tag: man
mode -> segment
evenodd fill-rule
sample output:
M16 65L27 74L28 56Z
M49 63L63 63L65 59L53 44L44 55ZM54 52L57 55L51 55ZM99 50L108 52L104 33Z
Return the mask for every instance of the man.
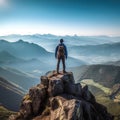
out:
M66 73L65 68L65 57L67 60L67 56L68 52L67 54L67 49L64 43L63 44L64 40L62 39L60 39L60 44L58 44L57 48L56 46L55 54L55 58L57 58L58 59L57 64L57 72L59 75L59 65L61 60L62 60L63 68L63 73Z

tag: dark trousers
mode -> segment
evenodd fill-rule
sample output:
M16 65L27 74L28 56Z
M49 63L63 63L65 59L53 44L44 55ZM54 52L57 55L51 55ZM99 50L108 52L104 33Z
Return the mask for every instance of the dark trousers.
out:
M57 72L59 72L59 68L60 62L62 59L63 71L64 73L65 71L65 57L63 55L62 57L58 57L57 66Z

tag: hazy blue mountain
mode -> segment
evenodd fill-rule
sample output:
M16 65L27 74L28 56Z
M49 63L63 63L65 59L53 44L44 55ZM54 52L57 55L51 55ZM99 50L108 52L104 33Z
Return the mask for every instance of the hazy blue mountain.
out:
M9 82L15 83L17 85L26 90L29 90L27 89L34 85L38 83L39 82L38 78L32 77L34 76L30 76L30 75L23 72L18 71L18 70L6 67L0 67L0 77L2 77L8 80L9 80Z
M15 41L19 39L24 39L24 41L22 40L20 40L16 42L10 43L13 45L9 45L5 47L5 44L9 42L1 41L4 43L0 44L1 49L3 48L8 49L11 54L16 56L19 57L26 59L38 57L43 61L47 60L45 59L53 58L56 45L59 43L59 39L61 38L65 39L65 44L67 45L69 53L69 56L73 57L90 64L97 63L105 62L109 60L109 59L116 60L120 59L119 55L118 57L119 51L120 46L119 48L120 42L119 44L120 38L120 37L116 37L100 36L76 36L78 35L70 36L57 36L48 34L44 35L37 34L33 35L13 35L5 36L1 37L9 40L15 37L16 40L12 40ZM25 42L25 41L29 41L29 42ZM34 42L32 43L28 43L30 42ZM50 64L51 62L50 60L50 62L48 61ZM41 46L38 46L39 44ZM34 44L35 42L36 44ZM36 45L37 43L38 45ZM12 50L11 48L12 46ZM16 49L17 47L17 51Z
M116 43L106 44L97 45L93 45L79 46L72 46L70 49L70 54L74 54L77 53L75 54L86 55L97 55L108 56L112 54L116 54L115 55L119 53L120 51L120 42Z
M38 76L39 76L40 73L43 74L47 67L47 70L56 69L56 62L57 62L54 56L54 53L49 52L47 51L42 47L36 44L23 41L24 40L20 40L15 42L9 42L2 40L0 42L0 51L4 50L5 51L9 52L12 56L23 59L27 60L27 62L16 64L11 65L10 67L14 67L15 69L19 69L26 72L33 73ZM112 61L116 61L120 59L119 55L120 49L120 42L116 43L103 44L95 45L81 45L80 47L79 43L74 41L76 45L72 44L73 40L72 42L69 42L68 48L69 56L67 61L66 62L66 66L68 67L72 67L79 66L85 64L91 64L102 63L106 62L110 60ZM46 44L46 43L50 45L50 47L52 43L54 45L52 46L59 44L57 43L59 41L55 40L48 40L49 36L50 38L54 38L55 37L50 35L42 36L38 34L39 35L34 35L34 37L41 37L43 38L42 43ZM105 38L105 36L100 36L100 40L101 39ZM44 37L48 37L48 38L44 40ZM69 35L64 37L68 37L69 39ZM76 38L79 36L73 36ZM53 47L54 49L56 48L54 47ZM58 41L56 42L53 41ZM27 35L26 37L28 37ZM107 36L106 38L108 38Z
M116 61L120 59L119 52L120 54L120 42L116 43L105 44L97 45L93 45L77 46L73 46L69 48L69 53L71 57L74 57L81 60L85 61L87 64L87 62L91 64L103 63L111 60L112 61Z
M50 69L54 70L56 69L57 61L58 60L53 57L55 56L50 56L52 57L47 58L44 60L39 59L35 58L28 60L26 62L11 64L7 64L7 65L5 64L2 66L6 65L4 66L8 66L12 68L17 69L24 72L31 74L37 77L38 80L40 75L44 75L45 74L47 70L52 70ZM66 60L66 65L67 69L69 67L81 66L80 65L86 64L85 62L75 59L71 57L67 57L69 58ZM61 69L62 67L62 62L61 64Z
M116 61L109 61L104 64L111 65L120 66L120 60Z
M47 58L47 54L49 57L50 53L49 53L43 48L33 43L24 42L23 40L20 40L16 42L11 42L11 43L6 41L2 41L4 40L0 41L0 51L9 51L9 53L15 56L20 57L25 59L29 58L40 57L46 56Z
M112 42L118 42L120 39L119 35L118 37L102 36L76 36L78 35L70 36L69 35L63 36L58 36L50 34L38 34L30 35L26 35L12 34L13 35L1 36L0 35L0 39L6 39L10 41L17 41L19 39L24 39L25 41L34 42L34 43L39 42L46 40L52 41L57 40L61 39L59 38L64 38L65 40L66 41L73 42L71 43L78 44L74 42L75 40L80 41L81 44L79 45L85 45L92 44L90 45L95 44L100 44Z
M0 46L0 51L4 50L5 51L9 52L11 55L24 60L24 62L16 63L12 64L6 65L12 67L16 69L21 69L19 70L24 71L28 73L31 73L38 76L42 74L43 72L44 74L46 70L56 69L57 59L56 61L54 53L51 53L45 50L45 49L38 45L33 43L26 42L22 40L20 40L16 42L9 42L2 40L0 42L1 43ZM68 57L68 61L67 59L66 64L68 67L79 66L85 64L85 62L71 57Z
M20 103L22 99L22 98L25 93L24 91L14 84L13 84L10 82L9 82L3 78L1 76L0 79L0 103L5 107L10 110L17 111L19 109Z
M52 51L53 53L55 46L59 43L59 39L63 38L68 47L72 45L95 45L109 43L120 42L120 37L116 37L102 36L76 36L78 35L70 36L69 35L63 36L59 36L48 34L42 34L44 35L39 34L35 34L33 35L12 35L4 36L0 36L0 39L5 39L9 41L13 41L13 42L18 40L21 39L22 39L26 41L31 42L38 44L43 47L49 51Z
M39 76L44 74L46 71L46 69L51 69L49 68L54 69L54 66L52 66L52 62L50 65L47 60L45 62L36 58L32 58L34 59L27 60L26 62L22 63L10 64L6 66L8 66L15 69L19 69L21 71L25 71L23 72L31 74L37 77L38 80L39 78Z
M16 63L25 62L25 61L10 54L9 52L5 51L1 51L0 54L0 64L3 64L1 63L5 64L9 64Z

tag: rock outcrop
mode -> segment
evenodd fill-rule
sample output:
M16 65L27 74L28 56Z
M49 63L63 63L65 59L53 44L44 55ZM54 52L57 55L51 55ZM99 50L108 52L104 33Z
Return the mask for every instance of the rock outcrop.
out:
M53 72L45 76L41 76L41 83L36 86L31 88L26 96L24 96L23 101L22 99L20 110L16 116L13 115L9 117L9 120L113 120L113 116L110 115L107 111L106 107L96 102L95 98L92 94L88 89L88 86L81 86L81 84L75 84L74 78L72 72L63 73L57 74Z

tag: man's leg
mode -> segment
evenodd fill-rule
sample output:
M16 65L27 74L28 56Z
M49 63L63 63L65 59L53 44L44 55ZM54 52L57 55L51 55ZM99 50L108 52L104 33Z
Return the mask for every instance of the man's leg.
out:
M59 73L59 70L60 58L58 58L57 65L57 73Z
M63 71L65 73L66 72L65 69L65 57L62 57Z

